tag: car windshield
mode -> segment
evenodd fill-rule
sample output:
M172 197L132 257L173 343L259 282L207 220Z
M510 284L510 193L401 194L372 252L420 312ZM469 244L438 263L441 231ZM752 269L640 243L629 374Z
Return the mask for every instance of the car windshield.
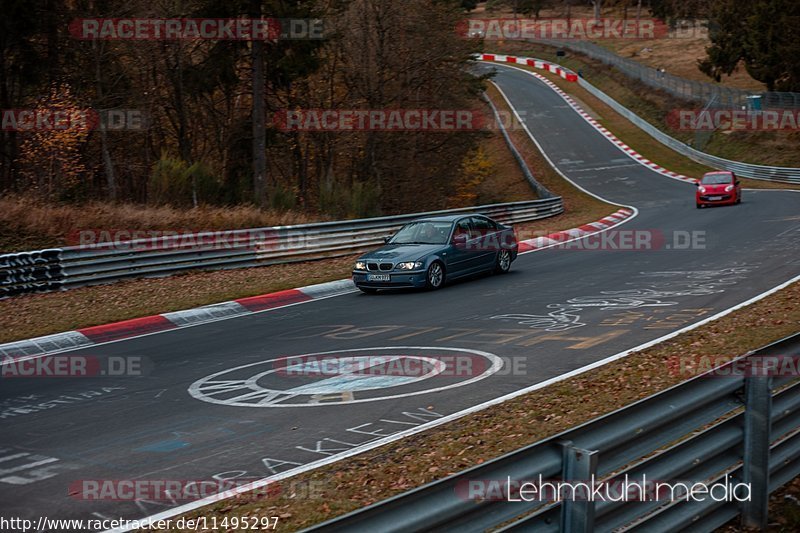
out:
M389 242L389 244L446 244L452 226L451 222L420 221L407 224L396 233Z
M727 184L732 182L732 178L730 174L725 173L723 174L711 174L705 175L702 179L701 183L708 185Z

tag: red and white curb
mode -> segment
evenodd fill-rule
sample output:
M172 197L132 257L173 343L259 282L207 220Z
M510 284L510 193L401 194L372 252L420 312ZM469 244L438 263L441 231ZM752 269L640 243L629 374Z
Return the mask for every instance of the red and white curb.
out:
M568 81L575 82L579 81L576 73L559 65L539 59L533 58L494 54L475 54L475 58L482 61L494 61L512 63L530 66L536 68L548 71L558 75Z
M535 77L547 85L563 98L567 103L591 125L614 144L624 153L639 163L661 174L676 180L692 183L697 183L696 179L669 170L647 159L622 141L585 111L565 92L554 83L538 73L522 70ZM480 54L480 60L511 63L532 66L553 72L570 81L577 81L577 74L573 80L565 74L568 70L555 64L533 58L528 58L490 54ZM546 67L537 66L540 63L545 63Z
M142 336L265 311L349 293L356 290L351 279L340 280L204 306L191 309L132 319L114 323L89 327L0 345L0 358L11 358L20 360ZM599 220L582 226L519 242L519 252L523 253L555 246L571 240L609 229L629 219L634 213L632 209L623 208L610 215Z
M622 208L614 213L595 222L582 225L582 226L519 242L519 252L522 253L533 250L547 248L562 244L568 241L583 237L602 231L609 229L625 221L635 214L634 210L626 208Z
M138 318L30 339L0 345L0 357L5 358L23 359L54 353L161 332L254 313L348 293L355 290L352 281L348 279L319 284L257 296L248 297L226 302L180 311Z

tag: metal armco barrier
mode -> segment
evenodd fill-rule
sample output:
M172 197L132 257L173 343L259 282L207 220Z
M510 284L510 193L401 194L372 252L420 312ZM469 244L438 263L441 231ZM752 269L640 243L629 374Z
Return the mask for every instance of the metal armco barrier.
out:
M673 150L699 163L715 168L733 171L739 176L754 179L795 184L800 184L800 168L766 166L734 161L711 155L697 150L670 136L643 119L597 88L583 78L579 78L577 83L655 139Z
M61 263L61 249L48 249L39 251L25 252L14 254L0 255L0 296L7 287L30 287L37 291L49 291L61 289L63 277L63 271Z
M763 528L767 522L767 495L800 474L800 382L796 376L769 377L733 371L733 365L758 355L798 354L800 333L714 370L716 375L705 374L555 436L543 440L467 470L321 524L305 531L345 532L370 531L392 532L451 531L600 532L636 529L649 532L712 531L742 513L745 525ZM642 480L691 484L746 483L751 487L749 501L707 497L701 501L689 501L684 498L666 498L629 501L590 501L586 498L564 498L563 504L555 501L510 501L507 494L518 500L520 482L557 481L603 481L617 483L627 475L631 481Z
M0 255L0 298L35 292L45 292L116 281L128 278L167 276L175 273L198 269L210 270L251 267L348 255L382 244L383 238L413 219L425 216L464 213L482 213L509 225L546 218L564 212L560 196L536 200L496 204L466 208L365 219L191 234L106 244L96 244Z
M516 147L508 132L498 111L492 100L484 94L484 100L492 111L494 119L498 125L508 148L517 162L526 179L539 198L551 198L555 196L553 193L538 181L530 170L522 155Z

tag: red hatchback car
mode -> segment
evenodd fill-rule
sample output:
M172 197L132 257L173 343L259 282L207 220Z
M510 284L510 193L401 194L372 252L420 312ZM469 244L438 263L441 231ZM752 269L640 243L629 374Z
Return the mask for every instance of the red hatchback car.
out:
M697 184L696 199L696 206L698 209L708 205L729 205L741 203L741 198L742 190L740 182L733 172L726 171L707 172Z

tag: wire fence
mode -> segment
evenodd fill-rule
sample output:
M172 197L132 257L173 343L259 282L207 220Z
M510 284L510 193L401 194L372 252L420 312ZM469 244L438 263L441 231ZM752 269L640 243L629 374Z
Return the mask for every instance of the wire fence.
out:
M800 93L792 92L755 92L709 83L691 80L670 74L659 69L646 66L636 61L622 57L605 48L587 41L577 41L538 39L534 42L565 49L580 53L614 67L626 75L647 85L664 91L678 98L703 103L715 100L715 107L750 107L753 96L760 96L760 107L764 109L780 108L793 109L800 109Z

